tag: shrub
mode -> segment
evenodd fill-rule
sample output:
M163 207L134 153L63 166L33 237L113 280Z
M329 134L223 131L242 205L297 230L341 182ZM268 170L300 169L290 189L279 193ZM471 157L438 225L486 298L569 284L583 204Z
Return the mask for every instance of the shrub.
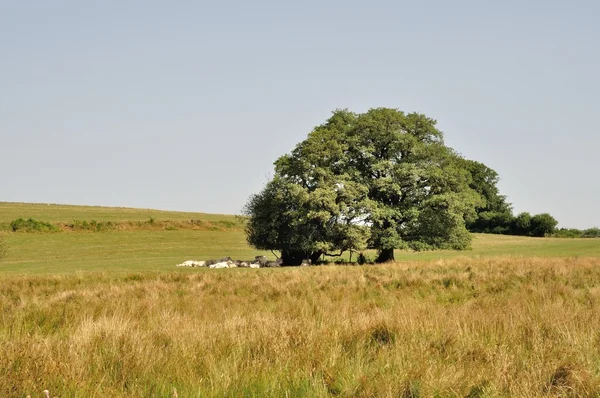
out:
M573 228L561 228L556 230L552 236L562 238L581 238L583 234L583 231Z
M531 235L535 237L543 237L550 234L555 231L556 226L558 223L550 214L546 213L541 213L543 214L538 214L531 217Z
M363 265L367 263L368 261L367 257L362 252L358 254L357 261L357 262L359 265Z
M531 227L532 217L530 213L526 212L522 212L515 217L512 221L512 233L516 235L527 236L531 235Z
M32 218L27 219L19 218L11 222L11 228L13 232L23 231L24 232L57 232L60 230L57 226L50 223L36 220Z
M600 236L600 228L596 227L592 227L594 228L590 228L583 231L583 237L586 238L599 238Z

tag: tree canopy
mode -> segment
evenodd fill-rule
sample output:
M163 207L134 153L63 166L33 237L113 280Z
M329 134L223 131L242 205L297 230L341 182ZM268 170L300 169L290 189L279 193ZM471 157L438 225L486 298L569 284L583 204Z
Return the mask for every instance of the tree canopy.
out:
M471 175L471 180L470 187L480 195L483 201L481 205L476 210L476 218L467 221L467 229L472 232L498 233L501 234L510 232L510 228L513 218L511 205L506 200L506 196L501 195L497 186L499 179L498 173L481 162L465 159L461 159L461 164Z
M464 160L453 150L444 144L443 135L436 127L436 121L420 113L405 113L395 109L377 108L361 114L339 109L323 124L317 127L289 154L281 156L275 163L275 175L261 192L250 197L243 211L248 215L247 238L250 244L259 249L281 251L284 264L298 264L304 258L316 259L321 255L339 255L345 251L361 251L368 247L379 251L378 261L393 260L393 249L408 248L419 250L440 248L461 250L469 247L471 238L464 223L476 220L476 209L485 206L485 200L473 187L473 175L464 165Z

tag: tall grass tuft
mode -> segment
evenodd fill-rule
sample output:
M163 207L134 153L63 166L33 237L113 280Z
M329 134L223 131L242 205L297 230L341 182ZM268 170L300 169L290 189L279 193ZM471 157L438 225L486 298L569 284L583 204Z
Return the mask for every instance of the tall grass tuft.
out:
M3 232L0 232L0 259L1 259L7 254L8 250L8 244L5 237Z

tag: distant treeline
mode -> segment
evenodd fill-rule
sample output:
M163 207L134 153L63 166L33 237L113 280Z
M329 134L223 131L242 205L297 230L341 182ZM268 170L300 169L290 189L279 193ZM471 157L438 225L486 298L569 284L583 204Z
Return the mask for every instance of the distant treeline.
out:
M582 230L571 228L561 228L556 230L553 235L554 237L571 238L600 238L600 228L596 227Z
M532 215L526 211L515 216L512 210L512 206L507 200L505 195L501 195L497 186L499 175L492 169L480 162L465 160L462 165L470 172L472 179L470 187L478 193L483 198L483 204L477 208L475 217L465 217L466 228L471 232L510 235L538 237L550 236L557 237L588 238L600 238L600 228L595 227L584 230L562 228L557 230L558 221L554 217L547 213Z
M549 236L554 234L558 223L556 219L547 213L538 214L533 216L527 212L520 213L515 217L509 209L502 212L481 212L476 220L469 225L469 231L474 232L523 236L540 237Z
M583 230L572 228L556 228L557 222L550 214L545 213L532 216L528 212L521 213L515 216L508 212L496 213L488 212L480 213L478 219L468 227L471 232L509 235L539 237L547 236L565 238L600 238L600 228L596 227Z

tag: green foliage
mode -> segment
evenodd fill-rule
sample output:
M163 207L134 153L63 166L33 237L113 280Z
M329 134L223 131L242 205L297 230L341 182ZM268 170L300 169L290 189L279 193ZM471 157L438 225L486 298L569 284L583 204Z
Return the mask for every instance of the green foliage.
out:
M27 219L19 218L20 219L13 220L10 225L13 232L57 232L61 230L57 226L50 223L36 220L32 218Z
M552 234L553 237L568 238L600 238L600 228L596 227L593 227L588 229L583 230L572 228L563 228L555 230Z
M101 232L111 230L116 228L116 224L110 221L99 221L93 220L89 221L83 220L75 220L72 222L65 225L73 230L78 231L88 231Z
M464 220L475 218L475 207L483 205L480 195L468 186L472 176L461 164L461 159L454 151L444 145L442 133L435 127L436 122L424 115L415 113L407 114L394 109L377 108L360 115L339 109L322 125L316 127L292 152L279 158L275 163L275 176L260 193L250 198L243 212L250 217L247 226L248 242L257 249L280 250L285 263L297 264L305 257L314 258L340 251L363 251L367 246L380 251L378 261L393 260L393 250L398 248L427 249L441 248L458 250L468 248L470 243Z
M583 231L575 228L561 228L554 231L553 237L566 238L581 238L583 234Z
M365 249L368 229L353 223L346 203L337 199L349 193L323 188L309 191L276 176L260 193L251 197L245 208L246 214L252 215L246 225L248 243L259 250L280 250L285 263L298 264L305 258L309 258L314 262L324 253L331 253L336 250L360 250Z
M481 196L483 203L476 210L476 216L471 219L467 219L467 228L472 232L503 234L509 234L513 217L510 203L506 203L506 196L500 195L497 185L499 178L497 172L482 163L473 160L461 159L461 166L468 170L471 176L471 182L469 186Z
M476 209L477 215L472 219L466 219L469 231L473 232L542 237L554 232L557 222L551 215L544 213L533 216L526 212L513 216L511 205L507 203L505 195L500 195L497 185L499 178L496 172L482 163L470 160L461 159L461 166L467 170L471 176L470 187L480 195L484 203Z
M509 213L503 213L481 212L477 221L478 227L473 230L486 233L525 236L542 237L553 234L558 223L551 215L545 213L532 216L529 212L520 213L516 217ZM582 236L581 230L575 235L578 237Z
M523 236L527 236L531 235L531 228L532 230L531 223L532 218L529 212L523 212L516 216L512 221L512 234Z
M542 213L534 216L531 219L531 236L539 237L543 237L552 233L555 229L558 223L550 214L546 213Z
M594 228L590 228L583 231L582 236L582 237L587 238L600 238L600 228L596 227L592 227Z

